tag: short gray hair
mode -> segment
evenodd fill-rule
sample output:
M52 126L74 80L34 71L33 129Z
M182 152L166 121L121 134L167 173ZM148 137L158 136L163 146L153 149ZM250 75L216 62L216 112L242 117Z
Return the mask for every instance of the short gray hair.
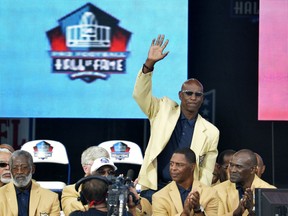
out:
M13 165L13 160L17 157L23 156L23 157L27 158L29 166L32 168L34 166L33 161L32 155L28 152L24 150L17 150L13 152L9 161L9 164L10 170Z
M83 151L83 152L81 156L81 163L82 165L86 165L90 162L101 157L105 157L110 158L110 156L108 152L105 148L98 146L92 146Z

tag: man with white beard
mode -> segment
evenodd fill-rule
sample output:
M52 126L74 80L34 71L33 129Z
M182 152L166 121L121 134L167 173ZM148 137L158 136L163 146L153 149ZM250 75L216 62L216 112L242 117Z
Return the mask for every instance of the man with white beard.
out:
M28 216L39 215L60 216L60 206L58 196L57 194L47 189L41 188L39 184L32 180L32 175L35 171L35 167L33 163L33 159L29 152L22 150L16 150L11 156L9 163L10 170L12 177L12 181L4 186L0 188L0 215L9 215Z
M0 188L11 181L11 176L9 168L9 163L8 163L11 156L12 152L14 152L14 150L11 145L5 144L1 144L0 147Z

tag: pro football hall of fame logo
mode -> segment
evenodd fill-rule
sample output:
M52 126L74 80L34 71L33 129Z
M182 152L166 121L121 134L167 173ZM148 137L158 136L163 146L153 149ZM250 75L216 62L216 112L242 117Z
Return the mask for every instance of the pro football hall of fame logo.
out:
M53 73L64 74L68 74L71 80L79 78L88 83L90 83L97 79L101 79L106 80L112 73L124 74L126 71L126 60L129 54L129 53L126 49L132 33L124 29L119 26L119 20L104 11L89 3L59 19L58 21L59 25L47 32L48 37L51 49L50 54L52 61L52 69Z

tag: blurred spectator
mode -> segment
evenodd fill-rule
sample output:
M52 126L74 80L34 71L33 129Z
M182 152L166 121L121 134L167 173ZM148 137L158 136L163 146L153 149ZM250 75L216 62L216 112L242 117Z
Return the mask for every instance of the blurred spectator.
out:
M0 144L0 187L1 187L6 184L10 182L11 180L11 175L9 167L9 160L11 156L14 151L13 147L7 144Z
M229 172L228 168L230 161L232 157L236 151L232 149L226 149L219 153L218 158L217 156L216 164L218 164L219 174L219 178L220 182L223 182L229 179Z

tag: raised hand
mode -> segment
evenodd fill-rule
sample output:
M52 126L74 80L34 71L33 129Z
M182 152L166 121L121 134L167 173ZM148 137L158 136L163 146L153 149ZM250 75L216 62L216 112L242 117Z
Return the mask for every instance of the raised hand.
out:
M143 73L147 73L153 71L154 67L154 65L157 61L161 60L167 56L169 52L169 51L164 52L164 50L169 42L169 40L164 41L165 36L160 34L161 35L158 35L157 39L153 39L148 53L148 56L144 65L143 66Z
M162 59L168 55L169 51L168 51L164 53L163 52L169 42L169 40L167 40L164 42L165 35L158 35L157 39L153 39L148 53L148 59L156 62Z

